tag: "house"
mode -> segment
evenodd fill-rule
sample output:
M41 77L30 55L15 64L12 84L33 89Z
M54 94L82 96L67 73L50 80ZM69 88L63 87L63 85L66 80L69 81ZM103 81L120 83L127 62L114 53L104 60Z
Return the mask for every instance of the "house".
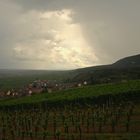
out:
M0 91L0 98L6 97L5 96L5 92L4 91Z
M33 88L32 89L31 88L32 94L36 94L41 93L43 92L43 88Z
M83 84L86 85L87 85L87 81L84 81Z
M10 90L5 94L8 96L12 95L11 94L11 91Z

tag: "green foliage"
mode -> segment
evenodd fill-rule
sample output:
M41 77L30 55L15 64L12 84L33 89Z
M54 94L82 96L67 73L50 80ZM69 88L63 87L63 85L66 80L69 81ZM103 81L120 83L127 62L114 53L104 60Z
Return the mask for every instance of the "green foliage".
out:
M46 93L35 95L28 97L27 96L25 97L12 99L2 100L0 102L0 106L25 105L29 105L30 107L31 103L33 105L43 103L49 105L57 106L58 105L63 105L69 103L84 103L88 102L88 103L94 99L98 99L96 98L100 97L100 102L104 101L105 96L107 96L107 98L115 96L120 94L121 95L130 94L132 98L133 96L132 92L133 93L138 92L139 94L140 88L140 80L135 80L137 81L129 81L124 83L106 84L89 86L78 88L60 91L59 91L52 93ZM120 99L121 101L124 97L127 99L125 96L118 96L118 100ZM111 98L110 101L111 103ZM135 96L134 98L136 98Z
M57 140L66 140L70 139L74 140L97 139L102 140L115 139L113 140L126 139L130 140L133 139L139 139L140 137L139 133L140 115L140 103L135 101L140 100L140 81L130 81L125 83L107 84L91 86L86 86L84 87L61 91L53 93L47 93L20 98L15 99L1 100L0 105L0 139L6 140L7 139L13 140L18 139L27 140L25 139L35 140L39 139L48 140L56 139ZM93 103L96 102L96 104Z
M39 139L46 140L53 140L51 139L62 140L60 139L66 140L70 139L74 140L95 139L104 140L113 139L117 140L122 139L129 139L130 137L135 138L140 138L139 131L139 126L140 122L139 117L140 116L139 111L140 104L135 104L135 107L133 109L133 113L129 114L131 119L129 121L129 125L127 118L128 118L127 113L130 112L130 108L132 108L132 102L125 102L125 101L121 104L115 104L109 107L107 104L102 106L95 106L90 105L83 108L75 106L71 108L71 106L64 106L65 109L59 108L53 107L55 108L47 108L46 110L42 110L42 108L38 108L37 110L32 109L28 110L15 110L17 111L9 110L0 110L0 139L16 140L17 139L22 140L31 139L35 140ZM116 114L120 114L120 117L116 122ZM63 123L62 113L65 117L65 123ZM92 125L92 119L94 113L94 125ZM102 122L106 116L105 124ZM47 117L47 127L46 124L46 115ZM82 121L83 115L85 119ZM56 124L58 125L54 125L54 121ZM72 116L73 120L70 119ZM122 113L120 113L119 108ZM73 121L74 119L74 125ZM84 123L81 122L84 121ZM137 121L137 123L134 122Z

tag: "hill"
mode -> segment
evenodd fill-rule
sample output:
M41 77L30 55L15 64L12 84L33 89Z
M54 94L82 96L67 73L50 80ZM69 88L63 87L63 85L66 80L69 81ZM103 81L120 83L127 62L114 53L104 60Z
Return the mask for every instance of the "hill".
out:
M121 100L130 100L132 101L134 97L136 101L137 100L139 100L140 93L139 95L140 87L140 80L135 80L137 81L131 81L123 83L111 84L103 84L91 86L89 86L78 88L66 90L59 91L52 93L47 93L35 95L28 97L28 96L20 98L16 98L12 99L13 98L8 99L4 99L0 101L0 106L11 106L30 105L36 105L42 103L52 106L56 106L69 104L80 103L80 104L89 103L90 105L91 101L93 103L101 102L103 104L108 98L109 97L113 98L118 101L121 102ZM116 95L117 97L117 98L115 97Z
M65 71L59 70L60 71L48 70L0 70L0 89L5 90L13 88L20 88L25 86L30 83L31 83L35 80L39 79L44 80L53 80L53 81L57 80L59 82L67 81L67 79L72 78L76 75L76 73L72 71L74 70Z
M80 82L87 78L91 84L96 83L96 85L91 85L85 86L78 88L69 89L55 92L51 93L38 94L31 96L17 97L10 98L9 97L0 100L0 117L1 139L20 139L32 139L36 140L41 139L49 139L47 140L61 139L66 140L72 138L73 140L98 139L102 139L106 140L111 139L140 139L139 131L140 129L140 85L140 80L133 80L129 81L129 79L138 79L139 66L134 59L130 58L125 58L111 65L93 67L81 69L70 71L23 71L19 70L9 71L1 71L2 87L5 86L5 88L9 87L15 87L22 86L27 83L37 78L44 79L59 80L59 82L72 82L78 78ZM112 82L110 83L101 84L105 82Z
M90 67L72 70L55 70L57 71L51 70L0 70L0 89L5 90L11 88L17 88L22 87L33 81L37 79L48 80L56 80L59 82L67 83L74 82L88 81L89 84L93 84L106 83L116 82L124 80L131 80L140 79L140 54L138 55L132 56L124 58L114 63L109 65L105 65Z
M128 57L121 59L112 65L114 67L123 67L127 68L134 67L140 67L140 54L139 54L137 55L136 55Z
M138 81L130 81L125 83L109 84L103 84L91 86L56 92L51 94L47 93L35 95L34 96L12 99L4 100L0 101L0 121L1 135L3 140L9 139L28 140L36 140L40 139L49 140L69 140L67 139L76 140L94 140L92 139L101 140L107 140L111 139L118 140L136 140L140 139L139 131L140 129L140 101L140 80Z
M112 64L108 65L104 65L92 67L85 68L76 70L78 74L75 76L73 80L75 81L79 81L86 80L90 82L91 83L102 83L113 82L117 82L123 80L129 80L136 79L140 79L140 55L134 55L136 56L132 56L124 58Z

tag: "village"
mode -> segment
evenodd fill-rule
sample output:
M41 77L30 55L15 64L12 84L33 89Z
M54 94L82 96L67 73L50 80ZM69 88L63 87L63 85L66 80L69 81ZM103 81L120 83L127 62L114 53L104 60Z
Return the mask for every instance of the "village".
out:
M5 91L0 90L0 99L12 97L16 97L31 96L35 94L50 93L57 91L70 89L73 88L85 86L88 84L87 81L85 81L77 83L76 82L74 83L60 83L55 81L43 80L36 80L23 87L18 89L9 89Z

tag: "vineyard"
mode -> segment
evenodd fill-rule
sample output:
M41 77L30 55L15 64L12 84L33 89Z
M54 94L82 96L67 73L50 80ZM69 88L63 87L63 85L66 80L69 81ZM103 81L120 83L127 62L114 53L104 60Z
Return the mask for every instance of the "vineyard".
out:
M17 99L8 99L0 101L0 140L136 140L140 139L140 103L139 105L140 97L140 81L129 81L129 82L113 84L106 84L102 85L90 86L57 92L55 93L45 93L41 95L36 95L29 97L25 97Z

